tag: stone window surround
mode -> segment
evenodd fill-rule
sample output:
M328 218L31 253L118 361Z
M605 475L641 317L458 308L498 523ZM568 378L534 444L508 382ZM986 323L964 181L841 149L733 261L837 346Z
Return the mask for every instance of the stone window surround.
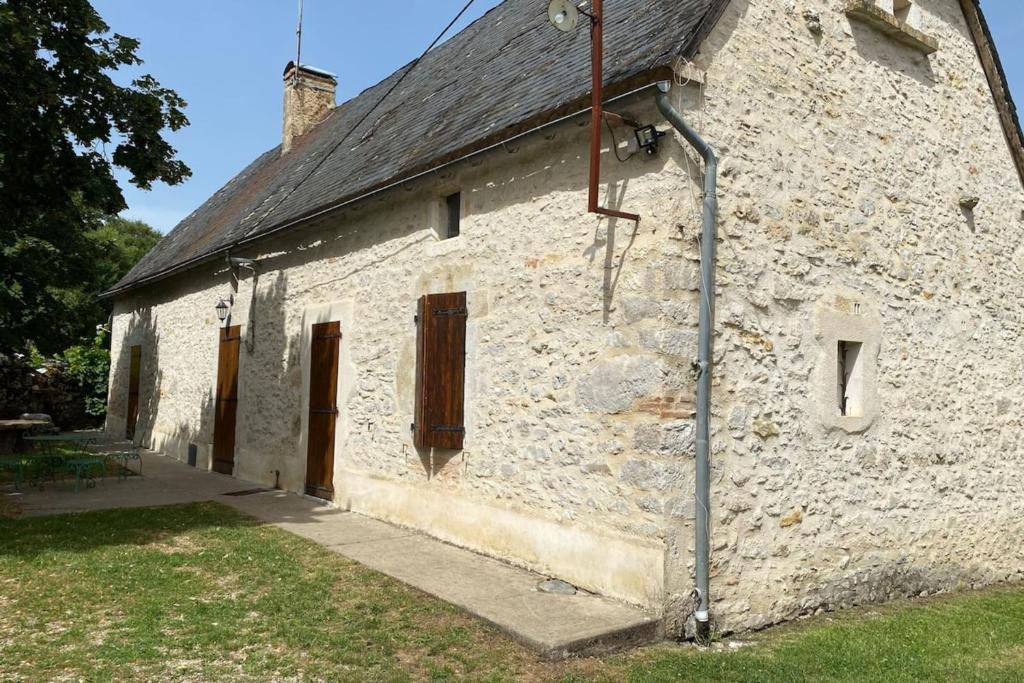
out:
M461 249L464 243L464 233L466 225L466 219L467 199L458 185L446 182L435 194L434 199L429 202L426 219L431 238L428 242L427 252L429 256L437 256ZM449 207L446 199L453 194L460 194L460 233L453 237L448 237L447 232Z
M857 21L871 26L901 43L926 55L936 52L940 46L938 40L912 25L915 19L916 9L912 2L902 5L906 10L906 20L897 17L900 6L898 0L847 0L843 11L851 21Z
M814 335L818 350L810 395L820 422L827 430L838 429L851 434L867 431L879 413L878 388L878 361L881 337L881 321L876 307L859 294L847 292L837 292L823 299L816 305L812 322ZM860 409L857 415L841 415L837 399L837 374L839 345L840 341L861 343L858 361L860 368Z

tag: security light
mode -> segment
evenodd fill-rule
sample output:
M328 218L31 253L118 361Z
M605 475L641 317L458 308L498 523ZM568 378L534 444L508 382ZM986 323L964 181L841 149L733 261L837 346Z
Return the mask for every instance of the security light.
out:
M230 306L230 304L226 300L222 299L216 304L216 313L219 321L223 323L227 318Z
M658 149L658 139L666 135L666 132L658 131L654 125L648 125L648 126L637 128L635 132L636 137L639 148L645 151L647 154L652 156L656 154Z
M564 32L569 33L575 31L578 23L579 11L577 7L569 0L552 0L549 5L549 19L552 25Z

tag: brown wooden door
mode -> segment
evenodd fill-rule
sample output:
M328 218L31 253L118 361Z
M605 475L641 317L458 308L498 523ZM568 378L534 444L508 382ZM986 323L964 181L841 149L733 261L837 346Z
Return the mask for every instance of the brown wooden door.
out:
M236 423L238 399L238 369L241 338L239 325L227 328L222 328L220 334L216 396L212 469L217 472L230 475L233 473Z
M337 388L341 334L339 321L312 325L307 462L305 494L328 500L334 499L333 474L335 429L338 412L337 405Z
M136 345L131 347L130 352L130 366L129 379L128 402L126 418L126 431L125 435L127 439L134 440L139 410L139 391L141 368L141 346Z

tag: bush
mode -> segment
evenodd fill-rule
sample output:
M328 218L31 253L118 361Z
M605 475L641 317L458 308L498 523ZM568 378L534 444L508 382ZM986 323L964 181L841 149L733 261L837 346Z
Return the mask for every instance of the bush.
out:
M78 382L86 414L99 419L104 418L106 412L107 392L110 361L110 353L104 346L103 333L97 335L92 345L82 345L70 347L62 355L69 375Z
M24 413L46 413L52 417L55 425L63 429L95 427L102 423L106 411L107 385L110 360L109 352L104 346L105 339L101 333L91 344L74 346L55 357L46 358L34 353L29 357L18 354L8 356L0 354L0 418L12 418Z

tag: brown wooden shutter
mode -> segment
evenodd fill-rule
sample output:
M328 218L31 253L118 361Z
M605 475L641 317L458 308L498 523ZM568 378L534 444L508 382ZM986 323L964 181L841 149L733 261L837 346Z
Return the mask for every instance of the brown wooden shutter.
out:
M416 400L414 431L414 444L421 448L463 449L464 432L464 395L466 324L468 316L465 292L422 296L418 302Z

